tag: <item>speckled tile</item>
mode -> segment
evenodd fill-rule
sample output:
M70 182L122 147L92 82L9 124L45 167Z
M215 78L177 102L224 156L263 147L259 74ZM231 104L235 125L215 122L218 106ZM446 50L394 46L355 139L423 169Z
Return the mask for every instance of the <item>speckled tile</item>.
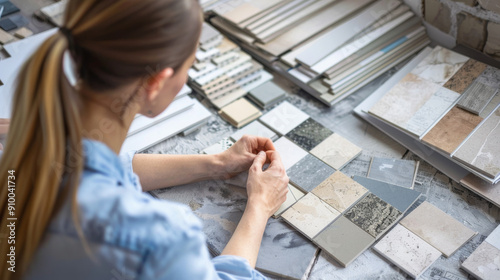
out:
M236 142L237 141L246 134L256 136L269 138L273 140L277 137L276 133L271 130L258 121L255 121L251 123L242 128L235 133L230 136L231 139Z
M308 193L282 214L282 218L284 219L307 237L311 239L316 235L336 218L341 214L325 202L320 199L312 193Z
M292 185L288 184L288 191L286 200L274 214L273 217L277 218L278 217L286 210L291 206L297 201L305 195L304 193L296 188Z
M362 152L362 149L338 134L334 133L309 152L314 155L338 171L340 169L356 157Z
M477 234L477 233L468 228L455 219L428 202L424 202L414 210L399 223L403 226L414 233L440 251L446 256L450 256L474 236Z
M208 147L202 151L202 153L207 154L217 154L222 152L230 148L234 143L233 141L227 138L223 138L222 140L213 145Z
M370 164L367 177L392 184L411 189L413 189L415 177L416 177L418 166L418 162L410 160L406 160L390 158L383 158L375 157L371 160Z
M309 192L317 186L332 174L336 171L334 169L314 156L309 154L287 170L287 175L289 176L290 182L299 188L306 192Z
M468 87L457 104L457 106L477 115L480 115L481 113L498 92L498 89L490 87L476 80Z
M402 226L398 224L373 247L375 251L407 273L410 277L417 278L438 259L440 258L441 254L439 251L411 232Z
M260 118L260 121L277 132L282 135L286 134L310 117L305 113L288 102L285 101Z
M440 85L444 85L464 64L469 58L460 54L439 46L437 46L422 62L418 64L416 68L411 72L425 79L433 82Z
M489 234L485 241L487 242L498 249L499 251L500 249L500 225L499 225Z
M375 195L370 193L362 199L346 212L344 216L371 235L376 238L382 234L398 220L402 214L399 210L392 206Z
M465 63L456 74L445 83L444 87L454 91L458 93L462 94L479 75L486 69L487 65L472 59L471 59Z
M346 267L372 244L375 240L373 237L355 225L343 216L340 216L339 218L327 227L315 237L313 241L336 260L343 266Z
M461 267L466 271L476 278L482 280L495 280L500 279L500 250L493 246L487 242L483 242L462 264Z
M350 178L346 175L339 171L337 171L312 190L312 193L319 197L340 212L343 212L364 196L369 191L361 185Z
M309 118L291 131L285 135L286 137L299 146L308 151L309 151L315 147L323 141L329 136L333 134L333 132L311 118Z
M274 146L280 155L286 171L295 164L308 155L307 151L304 150L286 138L282 137L274 142Z

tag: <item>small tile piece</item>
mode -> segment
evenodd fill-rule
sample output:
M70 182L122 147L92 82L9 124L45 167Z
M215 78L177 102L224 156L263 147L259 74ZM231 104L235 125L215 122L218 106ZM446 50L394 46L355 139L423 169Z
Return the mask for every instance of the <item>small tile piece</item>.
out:
M499 90L487 86L480 82L474 81L466 90L457 104L457 106L475 114L479 115L493 98Z
M282 135L286 134L310 117L305 113L288 102L285 101L260 118L263 123L277 132Z
M325 162L335 169L339 170L362 152L362 149L338 134L334 133L309 152Z
M217 154L222 152L230 148L230 147L235 143L230 140L231 139L225 138L213 145L208 147L202 151L203 153L208 154Z
M440 252L413 233L402 226L398 224L373 247L375 251L404 271L413 278L417 278L441 256Z
M269 138L273 140L277 138L277 134L259 122L255 121L242 128L230 136L231 139L236 142L237 141L246 134L256 136Z
M477 233L468 228L455 219L431 204L427 202L424 202L414 210L399 223L433 246L440 251L447 257L451 256L454 252L476 235Z
M372 244L375 240L373 237L355 225L343 216L340 216L339 218L327 227L313 239L313 241L336 260L343 266L346 267Z
M326 164L314 156L309 154L302 159L290 168L287 171L291 184L292 183L304 191L310 192L327 178L335 172L335 169Z
M367 177L373 179L381 181L402 187L413 189L416 176L418 168L418 162L410 160L406 160L389 158L384 158L374 157L371 161Z
M392 206L375 195L370 193L362 199L346 212L344 216L371 235L376 238L382 234L398 220L402 214L399 210Z
M311 118L309 118L291 131L285 135L286 137L296 144L308 151L312 150L315 147L323 141L328 137L334 133L331 130L325 127Z
M340 212L343 212L355 203L365 195L369 191L361 185L350 178L341 172L337 171L312 190L312 193L319 197Z
M2 0L1 2L0 0L0 5L4 7L4 9L2 15L4 17L14 13L16 13L20 11L21 10L10 1L8 1Z
M315 236L336 218L340 215L340 213L312 193L308 193L282 214L282 218L284 219L307 237L311 239Z
M274 145L280 156L286 170L294 165L309 154L304 150L286 138L282 137L275 142L274 141Z
M461 94L465 91L480 74L486 69L487 65L472 59L468 60L458 72L451 78L448 81L444 86L444 87L454 91Z
M481 196L495 205L500 208L500 182L496 184L491 184L478 177L472 173L470 173L459 182L470 190Z
M485 241L489 243L493 246L500 250L500 225L494 229L486 239Z
M0 44L6 44L15 40L15 37L8 33L0 29Z
M27 28L25 27L23 27L21 28L15 32L15 36L21 39L23 39L33 35L33 32Z
M280 207L273 215L274 219L275 218L279 217L282 213L295 203L301 198L305 195L303 192L296 188L292 185L288 184L288 191L286 200Z
M267 108L273 105L278 103L286 98L286 92L281 88L271 81L263 84L253 89L248 93L248 97L258 105L262 108Z
M238 128L243 126L247 124L261 116L262 114L258 108L257 108L244 98L242 98L226 106L219 111L220 116L226 120L234 126Z
M447 82L463 65L468 59L468 57L462 55L442 47L436 46L432 52L420 63L415 68L411 73L415 74L425 79L433 82L441 86Z
M16 29L18 27L11 19L7 18L0 20L0 28L4 30L5 31L10 31Z
M372 193L379 197L396 208L403 213L407 211L417 200L421 194L420 192L405 188L395 185L364 177L358 176L354 176L354 180L366 188Z
M474 277L480 280L493 280L500 279L500 250L487 242L483 242L462 264L461 267Z

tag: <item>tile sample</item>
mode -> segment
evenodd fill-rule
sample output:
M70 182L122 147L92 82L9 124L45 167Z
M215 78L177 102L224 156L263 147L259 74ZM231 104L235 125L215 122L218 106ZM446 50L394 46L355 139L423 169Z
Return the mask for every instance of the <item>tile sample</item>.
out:
M336 171L334 169L314 156L309 154L302 159L286 171L288 176L289 176L290 182L297 186L299 188L306 192L310 192L311 191Z
M343 216L340 216L339 218L327 227L314 238L313 241L324 250L327 252L344 267L348 265L370 246L376 239L355 225Z
M355 175L352 179L357 182L367 189L372 193L396 208L404 214L417 200L421 194L420 192L387 183L372 179Z
M278 217L286 210L306 194L296 188L292 185L288 184L288 191L287 195L286 200L280 207L273 215L273 217L277 218Z
M257 108L244 98L242 98L226 106L219 111L219 115L226 120L234 126L238 128L247 124L262 115L259 109Z
M287 170L294 165L309 154L304 150L289 140L283 137L274 142L274 145L280 156L286 171Z
M484 242L462 263L461 267L470 274L476 278L482 280L493 280L500 279L500 249L492 246L489 242Z
M248 93L248 97L258 105L262 108L267 108L285 99L286 97L286 92L281 88L272 82L267 82L255 88Z
M414 210L407 216L401 220L400 224L414 233L440 251L447 257L451 256L453 253L473 237L477 234L477 233L468 228L455 219L428 202L424 202Z
M457 104L457 106L475 114L479 115L485 108L497 93L499 89L495 89L485 85L482 82L474 81L466 90Z
M421 140L449 154L451 154L479 124L483 119L480 117L457 107L453 107Z
M334 133L309 152L314 155L335 169L339 170L349 162L356 157L362 152L362 149L338 134Z
M406 160L389 158L383 158L375 157L371 160L370 164L367 177L370 178L410 189L413 189L415 179L417 174L418 166L418 162L410 160Z
M306 236L311 239L316 235L336 218L340 215L340 213L318 197L311 193L308 193L282 214L282 218Z
M202 151L205 154L217 154L222 152L230 148L234 143L233 141L227 138L225 138L215 144L206 148Z
M453 156L453 157L466 164L469 165L478 171L492 178L495 178L500 175L500 107L498 107L480 126L477 130L472 133L471 135L457 151Z
M470 173L459 182L473 192L481 196L495 205L500 208L500 182L496 184L491 184L483 180L475 175Z
M246 134L256 136L269 138L273 140L273 139L277 138L277 135L271 130L258 121L255 121L240 129L229 137L235 142L237 141Z
M346 175L339 171L337 171L312 190L314 194L326 202L340 212L343 212L364 196L369 191L361 185L350 178Z
M392 206L375 195L370 193L362 199L344 214L344 216L371 235L376 238L382 234L396 222L402 214L399 210Z
M460 69L457 73L444 84L444 88L445 87L458 93L462 94L481 73L486 69L487 65L472 59L469 59Z
M331 135L334 133L324 126L317 122L311 118L309 118L291 131L286 134L286 137L299 146L308 151L312 150L315 147Z
M309 118L309 116L305 113L288 102L284 102L260 118L260 121L280 134L285 135L297 126Z
M500 250L500 226L497 226L489 235L486 239L485 241Z
M414 234L402 226L398 224L373 247L375 251L404 271L413 278L417 278L441 256L441 253L436 249Z
M442 86L467 62L469 58L440 46L437 46L426 58L413 69L411 73L415 74L425 79L433 82L437 84Z

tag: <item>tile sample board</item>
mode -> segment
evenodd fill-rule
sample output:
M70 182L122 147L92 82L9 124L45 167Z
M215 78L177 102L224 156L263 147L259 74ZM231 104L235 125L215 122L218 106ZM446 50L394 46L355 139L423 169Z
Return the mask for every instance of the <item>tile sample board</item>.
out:
M407 216L401 220L400 224L417 235L421 238L440 251L447 257L449 257L457 250L477 234L477 233L468 228L455 219L428 202L424 202Z
M500 249L496 247L485 241L462 263L461 267L470 274L476 278L480 280L495 280L500 278Z
M282 135L286 134L292 130L310 117L305 113L288 102L285 101L260 118L260 121L269 127L277 132Z
M281 159L286 170L294 165L309 154L304 150L286 138L282 137L275 142L274 141L274 145L281 157Z
M398 224L373 247L375 251L404 271L413 278L417 278L441 256L441 253L422 239L404 227Z
M371 160L370 164L367 177L402 187L413 189L416 176L418 170L419 162L409 160L405 160L389 158L383 158L375 157Z
M288 184L288 191L287 195L286 200L280 207L273 215L274 219L278 217L286 210L301 198L305 195L303 192L296 188L292 185Z
M465 91L480 74L486 69L487 65L472 59L469 59L460 69L457 73L444 84L444 87L454 91L461 94Z
M473 192L493 203L496 206L500 208L500 182L496 184L491 184L485 181L471 173L463 178L460 182L461 184Z
M262 137L269 138L272 140L276 139L277 137L276 133L275 133L261 123L257 121L254 121L240 129L229 137L235 142L237 141L246 134L249 135L257 136Z
M498 89L492 88L476 80L466 89L461 98L457 104L457 106L468 111L478 115L482 112L497 93Z
M334 169L314 156L309 154L302 159L294 165L287 170L287 175L289 176L290 182L302 190L306 192L310 192L311 191L336 171Z
M358 156L363 150L348 140L336 133L334 133L327 138L309 152L314 155L335 169L339 170L349 162Z
M222 117L234 126L238 128L245 125L261 116L262 114L258 108L257 108L244 98L242 98L228 105L220 110L219 113Z
M286 137L299 146L308 151L312 150L314 148L328 137L334 133L327 128L311 118L308 119L296 127L291 131L286 134Z

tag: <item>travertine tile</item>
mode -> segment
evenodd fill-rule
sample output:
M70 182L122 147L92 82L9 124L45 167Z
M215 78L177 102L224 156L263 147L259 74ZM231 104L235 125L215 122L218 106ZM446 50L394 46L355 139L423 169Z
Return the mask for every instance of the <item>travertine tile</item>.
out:
M373 247L375 251L404 271L413 278L417 278L441 256L441 253L436 249L414 234L402 226L398 224Z
M448 81L444 86L445 87L458 93L463 93L478 76L486 69L487 65L472 59L468 60L458 72L451 78Z
M309 154L302 159L286 171L291 183L292 183L304 191L309 192L316 187L328 177L335 172L335 169L326 164L314 156Z
M440 251L447 257L451 256L454 252L462 246L473 237L477 234L455 219L431 204L427 202L424 202L414 210L399 223L414 233Z
M309 154L304 150L286 138L282 137L275 142L274 141L274 145L280 156L286 170L294 165Z
M291 206L297 201L305 195L305 194L296 188L292 185L288 184L288 191L286 200L274 214L273 217L278 217L286 210Z
M242 128L230 136L231 139L236 142L237 141L246 134L249 135L263 137L269 138L273 140L277 137L276 133L271 130L259 122L255 121Z
M406 160L390 158L383 158L375 157L371 160L370 164L367 177L392 184L411 189L413 189L415 177L416 177L418 166L418 162L411 160Z
M329 136L333 134L333 132L311 118L309 118L291 131L285 135L286 137L299 146L308 151L309 151L315 147L323 141Z
M343 212L364 196L368 191L368 190L361 185L350 178L341 172L337 171L311 191L316 195L340 212Z
M286 134L310 117L305 113L288 102L285 101L269 112L260 118L260 121L282 135Z
M471 173L464 178L459 182L470 190L485 198L491 202L495 205L500 208L500 182L496 184L491 184L483 180L475 175Z
M282 218L284 219L298 230L311 239L316 235L336 218L341 214L325 202L320 199L312 193L308 193L282 214Z
M468 87L457 104L457 106L478 115L483 111L496 94L498 90L485 85L482 83L476 80Z
M439 85L444 85L463 65L469 58L440 46L438 46L421 62L417 66L411 73L415 74L425 79L433 82Z
M341 136L335 133L334 133L309 152L325 162L338 171L340 169L353 159L359 155L363 150L357 146Z
M476 278L482 280L493 280L500 279L500 250L487 242L483 242L462 264L461 267Z

